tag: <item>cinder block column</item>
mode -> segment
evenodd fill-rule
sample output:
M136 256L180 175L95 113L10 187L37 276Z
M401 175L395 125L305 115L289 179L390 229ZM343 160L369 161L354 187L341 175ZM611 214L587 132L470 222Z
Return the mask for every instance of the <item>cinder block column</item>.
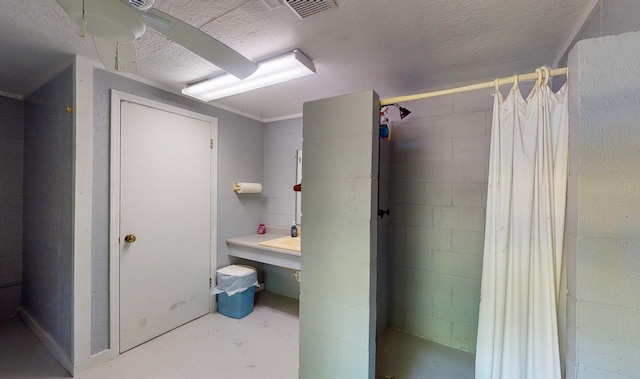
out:
M302 240L300 314L300 379L374 378L375 371L377 215L377 196L379 99L373 90L311 102L305 104L303 114L303 146L304 154L302 212L303 235Z
M565 250L568 272L566 378L640 378L640 251L640 64L640 33L628 33L619 35L580 41L571 52L569 58L569 87L570 155Z

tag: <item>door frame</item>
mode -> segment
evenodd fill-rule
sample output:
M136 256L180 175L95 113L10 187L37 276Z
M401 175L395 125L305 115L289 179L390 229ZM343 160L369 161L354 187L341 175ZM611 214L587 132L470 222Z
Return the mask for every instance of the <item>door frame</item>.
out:
M120 170L121 158L120 154L121 120L121 101L126 101L189 117L211 123L212 148L211 161L211 195L210 226L211 230L210 251L210 278L217 268L217 168L218 142L218 118L194 112L120 91L111 89L110 143L110 192L109 241L109 334L110 338L109 347L111 359L117 357L120 353L120 283L119 279L120 273L120 246L119 242L120 230ZM209 312L216 312L216 304L214 296L209 291Z

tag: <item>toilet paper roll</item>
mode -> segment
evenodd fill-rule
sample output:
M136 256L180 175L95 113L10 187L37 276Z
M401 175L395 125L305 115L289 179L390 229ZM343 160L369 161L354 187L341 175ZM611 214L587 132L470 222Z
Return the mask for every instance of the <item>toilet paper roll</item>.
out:
M234 183L233 190L237 193L261 193L262 189L262 185L259 183L245 183L241 182L239 183Z

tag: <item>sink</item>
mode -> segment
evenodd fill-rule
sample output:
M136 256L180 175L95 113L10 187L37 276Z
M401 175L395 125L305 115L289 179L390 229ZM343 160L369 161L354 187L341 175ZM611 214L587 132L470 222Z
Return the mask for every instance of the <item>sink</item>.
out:
M302 251L300 246L301 242L301 237L293 238L287 235L287 236L280 237L275 239L259 242L259 245L269 247L298 252Z

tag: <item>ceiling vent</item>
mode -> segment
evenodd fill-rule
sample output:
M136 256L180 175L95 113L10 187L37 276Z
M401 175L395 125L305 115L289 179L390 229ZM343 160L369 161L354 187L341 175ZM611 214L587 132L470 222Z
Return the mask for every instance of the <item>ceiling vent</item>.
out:
M129 5L142 11L146 11L153 7L155 0L124 0L122 1Z
M324 11L332 9L337 7L336 3L332 0L285 0L287 5L302 19Z

